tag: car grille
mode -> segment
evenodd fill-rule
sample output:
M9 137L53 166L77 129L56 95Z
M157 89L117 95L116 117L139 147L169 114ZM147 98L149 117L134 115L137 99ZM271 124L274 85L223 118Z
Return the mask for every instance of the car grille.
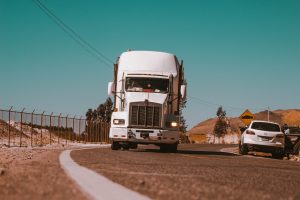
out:
M153 127L157 128L161 127L161 120L162 108L160 104L153 103L139 102L137 103L131 103L130 106L130 116L129 124L131 127L148 128L153 128Z

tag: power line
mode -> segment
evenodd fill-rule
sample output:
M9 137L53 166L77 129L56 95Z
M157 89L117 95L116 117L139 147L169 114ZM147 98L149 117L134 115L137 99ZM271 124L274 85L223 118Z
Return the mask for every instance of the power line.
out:
M187 96L189 99L196 100L199 102L201 102L203 104L210 106L222 106L222 104L220 104L210 101L204 100L200 98L192 96ZM228 109L231 110L240 110L242 111L246 109L247 108L242 107L238 107L227 105L223 105L223 107L225 107L228 111ZM267 108L250 108L248 109L255 110L262 110Z
M89 53L93 56L98 60L103 63L111 69L112 69L111 66L114 62L112 61L100 52L75 31L62 20L58 17L49 9L43 4L42 4L40 0L32 0L38 7L38 8L42 11L57 25L70 37L83 48Z

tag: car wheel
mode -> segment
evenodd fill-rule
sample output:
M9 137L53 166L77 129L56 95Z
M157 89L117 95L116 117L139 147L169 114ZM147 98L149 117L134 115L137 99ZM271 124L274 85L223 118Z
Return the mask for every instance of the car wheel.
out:
M248 149L247 145L243 144L240 143L239 146L239 153L242 155L247 155L248 153Z
M282 150L272 153L272 158L279 159L283 159L284 158L284 154L283 150Z

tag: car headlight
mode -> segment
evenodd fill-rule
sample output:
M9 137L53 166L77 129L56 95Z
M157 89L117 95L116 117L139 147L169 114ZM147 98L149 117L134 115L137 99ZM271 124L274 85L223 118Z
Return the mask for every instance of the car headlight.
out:
M118 125L120 125L125 124L125 120L123 119L114 119L113 122L113 124Z

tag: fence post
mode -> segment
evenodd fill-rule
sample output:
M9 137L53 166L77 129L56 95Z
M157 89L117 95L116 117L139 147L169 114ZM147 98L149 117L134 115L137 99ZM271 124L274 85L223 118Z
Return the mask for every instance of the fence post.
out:
M24 107L23 110L21 112L21 122L20 127L21 131L20 136L20 148L22 145L22 141L23 127L22 128L23 120L23 113L25 109Z
M72 128L71 141L74 142L74 136L76 136L76 133L75 133L75 118L76 118L76 115L74 115L74 117L73 117L73 128ZM75 134L75 135L74 135Z
M103 140L106 144L107 140L106 137L106 131L107 133L106 128L106 124L107 124L105 120L103 123L102 133L103 135Z
M96 143L98 139L97 140L98 136L98 124L96 120L95 123L95 139L94 139Z
M101 133L102 135L101 130L101 120L99 120L98 122L97 120L98 132L98 140L100 144L101 141Z
M107 122L105 122L107 121L103 122L103 139L106 144L107 142Z
M68 134L69 136L68 131L69 133L68 128L68 118L69 114L67 114L66 119L66 132L67 130L65 137L65 144L67 144L67 140L68 136L67 138Z
M101 142L101 126L99 126L100 122L98 120L97 124L98 130L98 139L97 137L98 142Z
M62 113L61 112L58 118L58 145L60 142L60 134L61 128L60 130L61 122L61 117Z
M43 113L41 115L41 135L40 133L41 142L40 146L43 146L42 137L43 121L43 116L45 112L44 110Z
M89 131L90 127L89 120L86 120L85 122L86 126L85 130L86 128L86 134L87 132L86 137L86 138L85 142L89 142L89 137L90 133L89 135L90 129Z
M79 137L80 135L79 139L82 140L82 139L81 136L82 138L81 133L81 126L82 116L80 116L79 121Z
M8 127L8 147L10 147L10 136L11 138L10 131L11 131L10 128L11 112L11 111L13 107L12 105L11 108L9 110L9 114Z
M103 142L103 122L101 121L99 122L100 128L100 142Z
M1 110L1 119L4 120L3 114L4 116L3 112L5 111ZM1 133L4 134L4 129L1 129Z
M88 122L86 119L84 125L85 123L85 130L86 134L84 138L85 142L85 144L88 140L88 134L89 130L87 129L89 129Z
M50 116L50 124L49 131L50 137L50 141L49 142L51 146L52 143L52 133L51 133L53 128L52 127L52 119L53 111Z
M110 125L109 127L109 122L105 122L105 139L108 144L109 142L109 129Z
M32 138L33 134L33 117L35 110L35 108L31 114L31 146L32 148L33 136Z

